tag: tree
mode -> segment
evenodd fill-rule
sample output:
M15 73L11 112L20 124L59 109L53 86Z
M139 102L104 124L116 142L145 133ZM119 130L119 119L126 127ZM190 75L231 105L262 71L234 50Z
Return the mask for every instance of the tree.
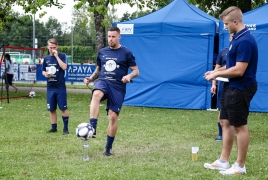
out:
M88 3L88 11L93 13L94 15L94 22L96 34L96 47L95 49L97 53L101 48L103 48L105 45L105 35L106 35L105 31L105 27L104 18L107 13L107 8L109 4L109 0L101 0L97 1L85 0L80 1L81 0L74 0L80 2L74 6L76 9L80 9L81 7L87 3Z
M51 16L45 24L46 29L47 29L50 36L55 38L58 39L57 37L59 37L63 34L61 26L61 23L55 18Z
M117 10L118 9L114 8L114 6L111 6L110 8L109 6L108 13L106 16L107 21L107 25L105 26L109 27L112 26L113 21L114 22L118 22L119 20L116 14Z
M0 31L0 34L1 44L15 46L28 47L32 47L32 33L33 31L32 20L29 16L21 15L18 13L13 13L13 16L19 21L23 22L23 26L21 23L17 22L12 23L9 29L11 30L7 31ZM46 38L47 31L45 28L43 23L39 22L39 20L35 20L36 29L38 29L38 31L36 31L36 38L38 38L38 47L40 47L44 44L41 43L44 42L44 38Z
M74 1L78 2L75 6L76 9L80 9L83 5L87 4L88 6L88 11L93 13L96 36L96 52L97 52L106 45L106 31L105 27L107 23L107 19L104 18L107 17L108 11L108 5L112 6L116 4L126 3L130 5L132 7L138 3L139 10L144 8L147 7L150 9L155 10L166 5L172 1L173 0L138 0L140 1L134 0L100 0L96 1L88 0L74 0Z
M84 5L88 5L87 11L93 13L93 17L95 30L96 34L96 52L97 52L106 45L106 32L105 27L108 21L107 19L108 11L108 5L112 6L116 4L127 3L132 7L138 3L139 10L145 8L143 7L148 7L153 10L155 10L167 4L173 0L138 0L140 1L134 0L100 0L96 1L88 0L75 0L73 1L78 2L75 6L76 9L80 9ZM59 0L0 0L1 5L0 8L0 30L10 29L12 23L18 21L16 22L24 23L12 15L12 7L16 5L22 7L25 13L35 14L38 10L42 10L42 7L47 7L58 6L56 7L61 8L65 5L57 1ZM54 33L56 32L51 32Z
M130 19L133 19L132 15L127 12L125 12L122 17L121 16L120 22L132 20Z
M126 13L124 13L120 20L120 22L131 20L136 18L136 12L135 12L131 14L130 15L127 11ZM141 17L151 13L153 11L150 10L146 10L148 11L139 11L138 13L138 17Z
M72 22L73 29L74 45L84 46L88 46L92 47L92 51L88 51L87 54L87 59L84 58L84 60L86 60L90 59L92 63L96 56L95 54L96 52L95 48L96 46L95 42L96 42L95 38L96 40L95 26L93 21L94 17L93 18L93 13L88 11L88 7L89 8L87 4L85 4L78 9L74 9L72 13L73 17Z
M62 8L64 4L58 3L58 0L0 0L0 5L1 3L0 10L0 30L7 30L11 28L12 23L17 22L24 23L15 16L13 16L12 6L21 6L25 12L26 13L28 13L35 14L37 11L42 9L42 7L48 7L57 6L58 8ZM45 12L42 13L45 14Z
M218 18L219 14L224 10L231 6L235 6L239 7L242 11L243 13L253 9L257 7L262 5L268 1L264 0L253 0L255 1L249 0L226 0L222 1L214 0L189 0L189 3L195 4L197 7L215 17Z

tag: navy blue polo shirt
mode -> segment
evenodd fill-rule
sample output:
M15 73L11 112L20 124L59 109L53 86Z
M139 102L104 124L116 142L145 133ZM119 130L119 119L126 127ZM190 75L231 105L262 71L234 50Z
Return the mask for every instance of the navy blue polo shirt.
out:
M227 86L239 89L241 90L245 88L249 88L256 80L256 76L258 60L258 49L257 44L255 38L251 35L249 30L245 27L244 29L237 33L233 36L233 40L230 42L229 51L227 58L226 67L227 69L232 67L236 65L236 62L246 62L249 64L248 65L242 77L229 78L229 83L226 83Z
M136 63L135 58L132 52L127 48L123 46L119 47L121 48L115 49L111 49L110 47L106 47L100 50L97 57L97 64L100 68L100 75L99 79L103 80L111 86L124 93L126 92L126 84L122 82L122 77L128 74L128 69L133 66L136 66Z
M49 67L53 69L54 71L51 77L49 78L47 78L47 89L66 89L65 78L65 70L64 70L60 67L58 62L55 56L51 56L50 54L44 57L44 59L42 69L42 71L46 71L46 67ZM66 54L62 53L58 53L58 57L65 63L67 64L67 59Z
M221 50L218 55L216 62L216 64L220 65L222 67L226 65L227 56L229 49L227 48L225 48Z

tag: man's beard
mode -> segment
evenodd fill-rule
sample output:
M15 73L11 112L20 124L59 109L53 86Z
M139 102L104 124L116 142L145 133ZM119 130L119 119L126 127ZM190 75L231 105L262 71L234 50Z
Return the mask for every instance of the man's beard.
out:
M111 42L112 43L109 43L110 48L112 48L112 49L116 47L116 44Z

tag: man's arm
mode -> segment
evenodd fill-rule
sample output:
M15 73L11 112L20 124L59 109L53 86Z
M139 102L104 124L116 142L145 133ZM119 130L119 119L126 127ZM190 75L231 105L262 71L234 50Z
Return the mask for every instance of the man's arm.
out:
M244 76L243 75L248 65L248 63L246 62L236 62L236 65L228 69L224 70L219 70L214 72L207 75L206 76L207 81L214 79L217 77L222 77L231 78Z
M64 70L68 69L67 68L67 63L63 62L58 56L55 56L58 62L60 67Z
M137 77L138 75L139 77L139 71L138 66L133 66L129 68L132 70L131 73L127 74L129 75L123 76L122 81L123 83L127 83L131 82L131 80Z
M139 77L139 70L137 66L130 67L131 71L132 70L130 74L127 75L131 76L131 79L133 79L137 77L138 75Z
M90 82L91 82L99 78L100 72L100 67L98 66L96 66L96 68L92 75L89 77L85 77L84 82L87 86Z
M214 71L221 71L226 70L226 66L222 66L222 68L220 65L220 67L216 69L216 67Z
M55 54L53 54L56 58L58 62L60 67L64 70L68 69L67 68L67 63L64 62L59 58L58 53L56 50L53 50L53 53ZM66 55L65 56L66 58Z
M93 81L99 78L100 72L100 67L98 66L96 66L95 70L91 76L90 77L91 81Z
M211 92L212 94L216 94L216 88L217 82L218 81L214 80L212 82ZM214 69L214 71L216 71L221 68L221 65L217 64L216 65Z

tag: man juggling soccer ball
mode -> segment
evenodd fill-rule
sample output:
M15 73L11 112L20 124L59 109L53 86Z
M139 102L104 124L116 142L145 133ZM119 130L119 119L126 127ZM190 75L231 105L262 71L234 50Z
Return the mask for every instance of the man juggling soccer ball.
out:
M111 27L108 31L108 40L109 46L102 49L98 52L97 61L97 66L94 72L91 76L84 79L84 83L87 85L94 80L98 79L94 86L92 94L92 98L90 106L90 123L93 127L95 129L95 133L93 137L96 137L97 120L99 115L100 107L100 101L107 99L107 104L106 109L108 116L109 123L107 131L107 141L103 155L108 156L112 155L111 151L112 149L112 145L114 141L118 126L118 118L124 99L126 91L126 84L139 75L139 71L133 54L130 50L123 46L119 43L120 37L120 29L117 27ZM132 71L128 74L129 67Z

